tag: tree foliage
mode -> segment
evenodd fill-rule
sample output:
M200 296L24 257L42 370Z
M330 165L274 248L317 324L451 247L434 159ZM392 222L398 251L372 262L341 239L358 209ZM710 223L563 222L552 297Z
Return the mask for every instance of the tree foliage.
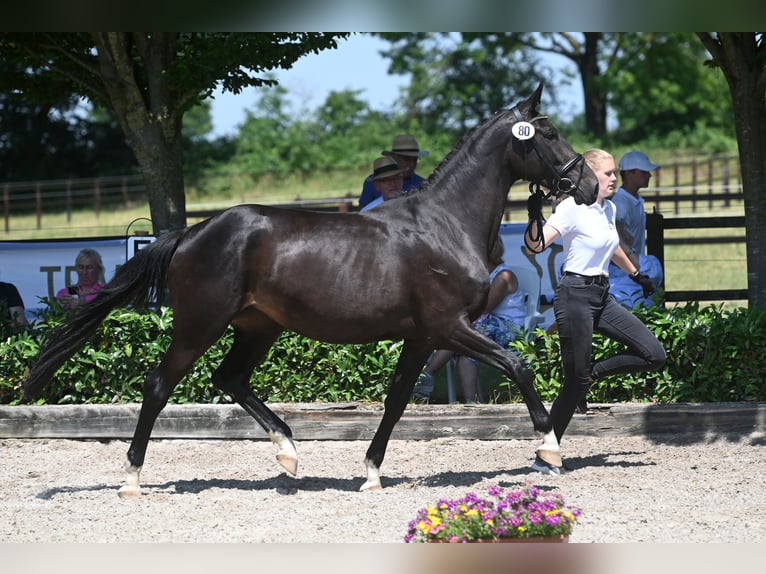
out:
M512 36L507 34L445 33L380 33L381 37L391 43L391 47L382 53L391 60L390 73L412 74L412 80L403 97L403 113L409 117L416 118L425 131L431 134L447 130L459 136L499 109L525 97L535 89L540 79L550 75L549 71L533 52L522 49Z
M0 179L7 181L26 181L120 175L128 174L135 164L135 159L125 144L121 130L110 117L77 114L78 101L68 93L58 94L47 101L31 101L21 93L13 91L0 91L0 124L3 128L0 134ZM6 61L0 61L0 78L14 73L18 66Z
M134 154L145 179L155 233L185 227L186 217L182 155L182 119L185 112L212 94L219 82L224 91L238 93L243 87L275 84L273 80L262 75L270 69L289 67L305 54L337 47L336 39L348 35L331 33L189 33L167 32L98 32L90 33L0 33L0 57L19 65L15 73L4 75L0 81L0 92L18 91L33 101L49 101L57 94L70 94L83 97L110 110L119 123Z
M693 34L686 33L663 34L624 34L621 39L622 49L616 59L617 74L610 88L609 102L616 114L619 125L619 141L628 143L654 137L665 137L675 132L689 133L713 128L733 133L733 116L732 103L723 77L711 73L704 67L705 51Z

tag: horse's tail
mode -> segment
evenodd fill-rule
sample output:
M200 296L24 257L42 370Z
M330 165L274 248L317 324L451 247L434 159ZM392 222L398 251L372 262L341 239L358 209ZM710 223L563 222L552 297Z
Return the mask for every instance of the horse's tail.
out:
M166 289L170 262L184 232L180 230L163 236L140 251L117 271L113 279L101 289L92 301L76 311L62 323L50 331L46 336L47 343L42 349L23 385L23 393L26 398L36 398L60 366L80 349L96 330L113 308L132 304L138 308L146 307L152 298L156 297L162 299Z

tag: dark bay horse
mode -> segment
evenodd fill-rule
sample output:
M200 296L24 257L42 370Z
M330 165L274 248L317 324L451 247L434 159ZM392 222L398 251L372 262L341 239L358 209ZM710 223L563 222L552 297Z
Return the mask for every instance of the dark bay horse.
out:
M230 395L264 428L277 448L277 461L292 474L297 473L297 456L290 428L253 393L248 383L255 368L284 329L330 343L363 343L386 339L403 339L400 357L385 402L384 415L365 456L367 479L360 489L381 488L379 472L392 430L404 411L420 371L434 349L451 349L500 370L517 384L525 400L535 429L547 437L540 449L555 458L558 449L547 410L533 386L533 374L518 358L475 330L471 323L485 307L489 285L486 259L497 236L508 192L513 181L523 179L545 187L550 193L569 192L578 203L593 203L597 193L597 178L546 117L538 114L542 83L530 97L510 109L502 110L463 137L419 190L364 213L325 213L280 209L256 205L240 205L184 230L165 234L126 263L93 301L53 331L23 386L26 397L35 397L66 360L82 347L114 307L146 304L150 294L169 292L174 314L173 340L160 365L145 378L140 416L127 455L127 479L119 494L129 498L140 494L139 476L154 423L178 383L197 359L233 325L233 345L211 379L215 387Z

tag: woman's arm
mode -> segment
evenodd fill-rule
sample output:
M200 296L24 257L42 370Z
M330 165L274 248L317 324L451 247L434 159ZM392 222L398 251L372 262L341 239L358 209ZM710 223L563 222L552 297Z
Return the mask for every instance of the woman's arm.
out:
M621 246L618 246L611 260L629 276L634 278L639 272L638 266L634 265Z
M487 303L483 313L490 313L496 307L497 307L506 295L516 292L518 288L518 280L514 273L507 270L503 270L497 274L491 283Z
M537 238L538 230L536 223L532 222L532 225L528 225L524 237L525 244L528 250L533 253L540 253L548 246L552 244L560 235L559 231L555 228L548 224L545 224L542 229L542 236Z

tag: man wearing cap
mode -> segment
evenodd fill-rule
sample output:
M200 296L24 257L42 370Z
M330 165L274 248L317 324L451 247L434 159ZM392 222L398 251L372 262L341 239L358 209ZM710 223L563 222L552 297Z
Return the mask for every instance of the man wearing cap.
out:
M419 188L426 179L414 172L417 165L419 158L428 155L428 151L421 151L415 136L403 134L395 136L392 143L391 150L385 150L380 153L393 158L403 171L403 191ZM359 201L360 208L364 207L374 200L380 197L380 192L378 192L373 183L373 173L365 179Z
M618 163L622 184L611 199L616 206L616 226L620 239L620 245L639 271L649 276L656 285L661 285L663 277L663 272L659 261L656 257L645 254L645 241L646 219L644 200L638 191L648 186L652 171L659 169L659 165L650 161L645 153L634 150L624 154ZM640 303L650 307L654 302L652 298L644 298L641 290L617 265L609 264L610 291L617 301L626 307L633 308Z
M398 197L402 192L404 169L400 167L396 161L392 158L387 156L381 156L374 161L373 168L373 173L369 177L377 192L381 195L363 207L360 211L367 211L381 204L385 201Z

